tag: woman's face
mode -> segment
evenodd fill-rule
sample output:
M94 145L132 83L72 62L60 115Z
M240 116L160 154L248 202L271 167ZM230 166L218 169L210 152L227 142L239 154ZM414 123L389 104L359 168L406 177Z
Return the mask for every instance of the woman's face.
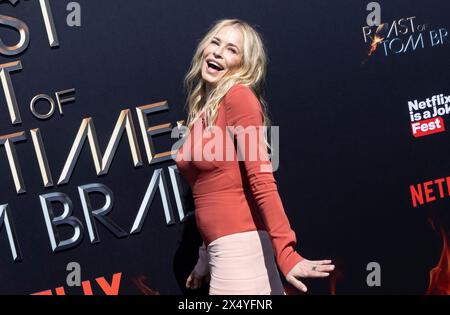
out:
M203 52L202 77L210 87L215 87L218 81L227 73L237 69L241 66L243 51L243 36L241 31L237 25L229 26L222 27L219 31L210 41L205 48Z

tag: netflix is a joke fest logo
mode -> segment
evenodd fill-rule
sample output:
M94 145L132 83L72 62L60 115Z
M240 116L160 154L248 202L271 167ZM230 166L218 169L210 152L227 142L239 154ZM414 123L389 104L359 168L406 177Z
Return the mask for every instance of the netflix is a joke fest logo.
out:
M414 137L421 137L445 131L445 126L443 116L450 114L450 95L437 94L420 101L418 100L408 101L408 105L411 123L411 130Z

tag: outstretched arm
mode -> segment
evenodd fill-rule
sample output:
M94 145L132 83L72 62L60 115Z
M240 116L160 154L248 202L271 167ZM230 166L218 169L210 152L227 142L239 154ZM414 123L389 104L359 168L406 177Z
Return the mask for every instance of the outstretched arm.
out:
M238 151L242 153L250 187L253 196L258 206L268 233L271 237L277 263L282 273L286 276L291 269L300 261L304 259L294 250L297 242L295 233L291 228L280 198L267 151L264 144L264 139L260 133L263 123L263 118L262 109L259 101L250 88L243 85L234 85L225 96L224 104L226 109L227 125L233 128L234 135L237 139ZM260 156L256 156L256 159L250 157L253 155L256 148ZM245 137L257 137L249 141ZM251 145L252 141L258 145L256 146Z
M334 267L329 260L317 261L309 261L295 251L297 241L295 232L291 228L282 203L273 174L272 165L268 157L268 152L264 143L263 133L260 132L263 124L263 115L261 105L258 99L249 87L240 84L232 87L225 97L224 102L228 126L232 128L233 133L237 140L237 149L243 156L245 166L251 191L259 209L268 233L271 237L277 263L286 280L300 290L307 291L306 286L295 277L324 277L329 275L326 271L331 271ZM246 136L255 137L257 146L251 147L252 141L247 141ZM251 150L256 150L256 159L253 159Z

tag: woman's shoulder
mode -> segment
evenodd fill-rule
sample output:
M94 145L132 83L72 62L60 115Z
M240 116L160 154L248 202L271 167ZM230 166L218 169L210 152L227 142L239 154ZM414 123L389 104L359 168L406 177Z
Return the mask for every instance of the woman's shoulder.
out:
M251 87L243 84L234 84L228 91L225 95L224 100L226 105L224 106L234 106L232 105L238 103L242 104L243 102L248 104L249 103L256 105L259 103L259 100L255 93Z
M239 94L246 95L251 95L256 96L252 88L246 85L239 83L235 84L228 90L228 91L225 96L225 97L229 97L233 95Z
M240 117L244 117L257 116L261 115L262 108L258 98L251 87L243 84L234 84L229 90L226 94L224 100L225 111L232 121Z

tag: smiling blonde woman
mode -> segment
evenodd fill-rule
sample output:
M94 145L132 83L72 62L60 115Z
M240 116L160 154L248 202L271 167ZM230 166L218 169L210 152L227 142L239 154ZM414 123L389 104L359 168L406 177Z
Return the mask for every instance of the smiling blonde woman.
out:
M269 160L265 137L257 137L260 157L255 160L249 159L245 153L243 160L238 158L238 152L248 152L250 148L242 135L244 128L269 126L266 103L262 97L267 63L265 48L258 32L246 22L236 19L227 19L216 22L200 42L195 53L188 73L185 78L188 114L187 125L189 129L175 159L180 172L188 181L191 187L195 204L195 215L198 228L204 244L199 248L199 260L185 283L187 288L195 289L209 281L209 294L286 294L278 272L277 265L286 280L299 290L306 292L307 287L298 279L304 277L326 277L334 268L330 260L309 261L296 252L296 234L291 228L280 198ZM232 139L234 159L221 160L197 159L191 157L204 149L204 139L212 136L206 132L212 126L224 130L221 134ZM224 145L231 142L226 139L215 142ZM216 152L228 149L215 147ZM198 129L202 132L190 132Z

